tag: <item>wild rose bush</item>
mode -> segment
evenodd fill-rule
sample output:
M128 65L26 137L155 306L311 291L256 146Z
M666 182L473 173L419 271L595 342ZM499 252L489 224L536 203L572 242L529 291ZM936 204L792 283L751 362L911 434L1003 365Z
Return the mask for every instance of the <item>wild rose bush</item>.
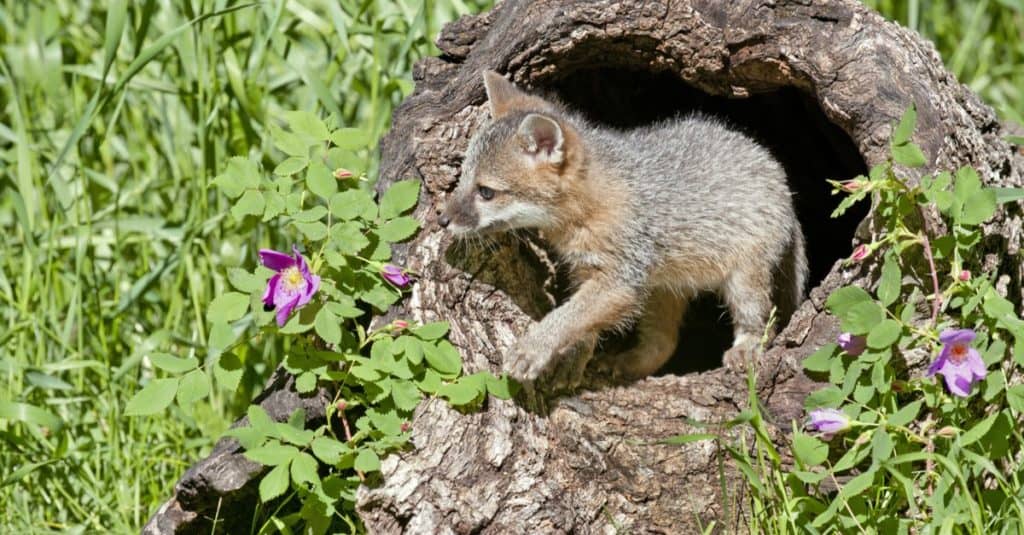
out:
M364 132L350 128L332 129L313 112L288 112L284 126L269 129L281 160L269 173L252 157L232 157L214 183L234 203L229 213L240 225L283 225L275 235L294 235L294 242L275 244L252 255L251 269L229 268L227 277L235 290L217 296L206 311L210 327L206 365L194 357L156 356L152 362L167 373L139 392L128 405L128 414L147 414L162 410L176 399L182 406L209 395L212 384L230 393L237 389L239 378L255 356L235 349L254 344L280 343L277 337L286 338L283 368L294 376L294 389L305 394L325 386L335 397L326 409L327 423L316 429L305 429L306 417L299 410L285 422L274 422L258 404L248 407L248 426L227 431L246 449L245 456L270 468L259 483L260 501L273 506L268 520L279 530L300 529L320 534L343 519L350 528L359 523L353 508L356 487L379 470L382 456L408 446L413 411L425 396L438 396L457 406L475 406L488 393L505 399L513 395L510 381L484 372L464 376L459 351L444 338L449 328L445 321L419 325L400 319L371 329L371 318L388 310L414 283L414 274L391 262L391 244L411 238L420 225L408 214L418 201L419 183L410 179L396 182L376 200L367 187L367 169L358 152L371 147ZM302 505L286 506L293 497Z
M846 195L833 215L840 215L856 201L873 200L873 242L858 245L847 262L876 261L881 274L875 287L845 286L832 293L825 304L842 326L837 340L807 357L803 364L808 375L829 384L806 398L807 421L794 423L791 447L793 463L785 463L768 436L751 378L750 408L726 426L749 425L756 431L752 450L716 435L749 483L753 512L749 526L752 532L847 532L907 533L926 532L1016 533L1023 529L1024 507L1020 450L1024 440L1018 429L1024 402L1024 386L1019 379L1024 361L1024 325L1011 302L997 289L996 274L981 270L981 225L993 216L999 203L1024 198L1021 190L984 187L975 171L967 167L922 178L916 185L904 179L894 164L913 169L926 163L921 150L910 141L917 115L912 107L893 131L891 159L852 181L833 183L836 193ZM940 233L921 222L929 209L940 215L947 232Z

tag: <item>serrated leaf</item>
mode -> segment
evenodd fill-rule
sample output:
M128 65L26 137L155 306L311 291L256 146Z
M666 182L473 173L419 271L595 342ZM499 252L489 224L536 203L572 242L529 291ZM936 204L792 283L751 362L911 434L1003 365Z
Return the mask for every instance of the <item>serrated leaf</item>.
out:
M883 306L888 306L895 302L899 297L901 292L901 282L902 276L900 268L893 255L887 254L883 264L881 275L876 293Z
M812 372L824 373L829 371L832 364L832 360L839 346L834 343L828 343L803 360L803 366L805 370Z
M872 438L872 461L879 464L890 458L893 452L893 440L887 431L882 427L877 427Z
M293 215L292 218L296 221L307 223L319 221L325 216L327 215L328 211L326 207L319 205L306 210L304 210Z
M309 147L313 144L301 138L297 135L291 132L286 131L274 124L270 124L270 131L274 146L289 156L305 159L309 157Z
M165 353L154 353L149 356L150 362L158 368L173 373L183 373L198 367L198 360L192 357L188 358L181 358Z
M309 162L307 157L292 156L284 160L276 166L273 172L275 175L282 176L288 176L296 174L305 168Z
M894 426L905 426L916 418L923 404L923 400L917 400L906 405L888 418L888 423Z
M235 321L239 319L245 314L248 309L251 296L236 292L227 292L214 298L208 307L206 316L208 321L229 322Z
M289 472L287 464L280 464L265 475L259 484L259 493L261 502L266 503L282 495L288 487L289 481Z
M392 399L396 408L405 411L412 411L418 405L422 398L420 391L414 383L404 380L396 380L392 382L391 391Z
M295 388L300 393L305 394L315 391L317 384L317 375L313 372L307 371L297 375L295 382Z
M292 461L290 465L292 480L298 483L318 484L320 480L318 473L318 462L310 455L304 452L298 454Z
M892 153L894 161L907 167L915 168L923 166L927 161L925 156L919 146L913 143L908 143L901 145L896 145L892 147Z
M210 381L205 371L197 369L186 374L182 377L177 390L177 399L180 406L184 407L188 407L195 402L206 397L210 392Z
M220 355L214 367L214 376L220 387L234 393L237 389L244 371L242 364L237 356L232 353L226 353Z
M264 195L266 206L262 218L262 222L267 222L283 213L285 209L285 198L279 193L272 190L264 191Z
M340 128L330 134L330 139L332 143L342 150L356 150L370 147L371 141L369 133L363 129L353 128Z
M842 318L850 308L864 302L868 302L872 301L871 296L862 288L855 286L847 286L838 289L830 294L826 302L826 306L833 315Z
M990 219L995 213L997 206L996 193L990 189L984 189L975 193L966 199L963 205L959 221L963 225L972 226L981 224Z
M245 191L243 195L235 202L231 209L231 213L235 220L240 221L247 215L262 216L264 212L265 205L265 201L262 193L253 189Z
M813 392L805 398L805 408L809 411L818 408L835 408L842 402L845 397L841 389L835 386L831 385Z
M384 311L400 298L400 294L386 286L378 285L360 294L359 298L363 301L375 307L377 310Z
M330 199L337 191L337 182L328 168L322 163L314 161L309 164L306 176L306 184L309 190L316 195L326 200Z
M877 302L871 301L856 304L849 308L841 318L841 323L843 331L849 332L860 335L866 334L879 323L884 319L884 313L880 305Z
M898 340L902 331L902 326L895 320L886 318L872 328L867 337L867 345L872 348L878 349L882 349L890 346Z
M380 460L377 454L371 450L365 449L361 449L357 455L354 462L353 467L357 470L364 472L364 473L378 471L380 468Z
M144 415L156 413L165 409L173 400L177 391L179 383L179 378L164 378L153 380L133 396L126 405L124 415L129 416Z
M244 452L245 457L264 466L277 466L286 464L299 455L300 450L293 446L274 442L265 446Z
M379 209L380 217L384 219L391 219L396 217L415 206L418 200L420 185L419 180L403 180L395 183L382 195L379 205Z
M247 415L250 427L256 430L264 436L273 437L279 437L275 422L260 405L252 404L247 409Z
M214 184L218 186L225 195L231 198L237 198L247 189L251 189L258 188L260 183L260 174L257 164L244 157L232 157L228 159L225 171L214 179Z
M327 127L321 119L311 112L302 110L296 111L288 111L283 114L289 127L295 134L309 138L316 141L325 141L329 138L330 134Z
M274 424L276 429L283 441L288 442L297 446L304 447L308 445L315 436L313 431L296 427L292 422L279 422ZM304 424L304 415L300 424Z
M423 359L423 353L420 341L414 337L406 335L402 335L396 339L392 346L392 350L395 355L406 360L412 364L417 365L421 363Z
M488 393L499 399L507 400L512 398L518 392L519 386L509 375L503 373L499 378L489 374L485 382Z
M806 466L817 466L823 463L828 457L828 446L820 440L804 433L796 432L793 437L792 450L795 457Z
M320 241L327 237L328 233L328 229L326 225L319 221L307 223L297 221L292 223L309 241Z
M340 462L341 456L351 451L350 447L332 438L322 436L314 439L311 444L311 448L314 455L326 464L333 466Z
M328 308L324 307L319 310L314 321L314 327L317 335L327 342L333 344L338 344L341 340L341 336L340 321Z
M418 221L411 217L403 216L388 221L377 229L377 235L384 241L393 243L402 241L410 237L419 229L419 225Z
M909 141L915 128L917 119L916 106L911 105L903 114L893 132L891 143L893 145L900 145Z
M336 217L343 220L351 220L364 215L370 210L377 210L374 201L370 194L360 189L351 189L332 195L329 201L329 208L332 214Z
M242 292L251 293L264 290L266 284L266 280L243 269L239 268L230 268L228 271L228 280L234 288Z
M1001 204L1015 201L1024 200L1024 188L991 188L995 193L996 200L998 204Z
M441 340L436 346L431 344L423 344L422 347L425 358L429 366L438 372L443 376L457 376L461 371L461 357L456 349L449 342Z
M446 335L449 330L449 323L446 321L439 321L425 324L412 329L412 333L421 339L430 341L438 339Z
M370 242L365 235L362 228L356 221L333 224L330 230L330 244L337 249L340 253L351 256L357 254L365 248Z

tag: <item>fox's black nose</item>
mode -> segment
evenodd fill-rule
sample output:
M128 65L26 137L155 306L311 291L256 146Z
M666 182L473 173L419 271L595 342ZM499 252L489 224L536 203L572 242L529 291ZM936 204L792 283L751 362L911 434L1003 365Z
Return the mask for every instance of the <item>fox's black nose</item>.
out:
M438 221L439 225L443 228L446 228L450 223L450 219L447 214L443 214L439 217Z

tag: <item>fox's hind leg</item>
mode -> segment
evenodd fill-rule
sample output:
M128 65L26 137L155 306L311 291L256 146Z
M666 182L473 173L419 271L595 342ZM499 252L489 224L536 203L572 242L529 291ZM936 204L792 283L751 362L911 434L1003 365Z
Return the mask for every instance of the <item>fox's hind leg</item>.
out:
M677 346L680 325L686 306L686 299L668 289L654 289L648 298L641 316L636 325L639 343L616 359L615 366L617 374L632 378L641 378L655 372L669 360Z
M723 365L735 370L743 370L749 362L755 362L767 320L771 311L771 267L749 264L740 267L728 277L722 291L723 297L729 308L734 328L734 344L723 356Z

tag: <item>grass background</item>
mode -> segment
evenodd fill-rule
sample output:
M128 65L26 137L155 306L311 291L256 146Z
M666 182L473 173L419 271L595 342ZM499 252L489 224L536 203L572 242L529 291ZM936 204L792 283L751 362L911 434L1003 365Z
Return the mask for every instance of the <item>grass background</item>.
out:
M226 288L225 267L252 263L255 248L287 242L274 226L240 226L225 218L227 204L208 186L230 155L268 152L267 126L284 110L319 108L338 117L343 125L369 126L377 137L387 129L394 106L411 91L411 66L418 57L438 53L431 41L445 21L486 8L490 0L270 0L257 4L219 0L77 2L68 0L0 0L0 453L0 532L137 532L188 464L208 451L217 437L245 407L275 363L272 354L247 354L248 370L238 395L213 394L187 412L174 408L152 418L123 418L124 405L154 373L142 357L157 348L183 354L206 343L204 306ZM870 0L869 4L934 40L951 70L1007 118L1024 123L1024 0L936 1Z

